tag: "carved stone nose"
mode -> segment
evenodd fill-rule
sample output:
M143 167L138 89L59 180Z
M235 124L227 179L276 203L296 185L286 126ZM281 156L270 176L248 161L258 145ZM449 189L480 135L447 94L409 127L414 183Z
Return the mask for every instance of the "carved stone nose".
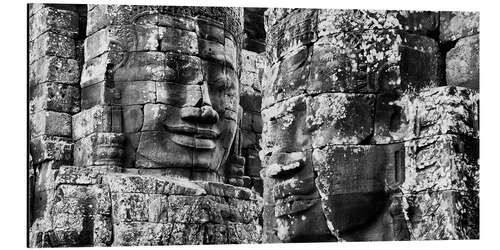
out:
M201 118L204 122L209 123L217 123L219 119L218 113L211 107L213 106L205 106L201 107Z
M181 113L181 118L188 121L192 122L213 124L219 122L219 116L217 112L213 108L211 102L207 84L204 81L200 86L201 96L197 103L194 107L186 107L182 108Z

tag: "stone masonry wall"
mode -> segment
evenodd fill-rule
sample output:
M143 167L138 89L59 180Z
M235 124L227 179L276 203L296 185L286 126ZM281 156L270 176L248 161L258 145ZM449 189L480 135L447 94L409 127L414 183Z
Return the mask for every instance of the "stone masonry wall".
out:
M82 55L82 46L85 35L83 28L86 22L86 5L32 4L29 8L29 104L29 120L30 156L31 160L30 171L33 175L30 190L32 194L28 203L30 208L29 215L29 225L33 228L37 228L30 241L43 241L44 234L39 232L45 232L52 226L50 207L55 198L54 185L53 181L57 172L61 165L73 163L72 115L80 112L80 92L79 83Z

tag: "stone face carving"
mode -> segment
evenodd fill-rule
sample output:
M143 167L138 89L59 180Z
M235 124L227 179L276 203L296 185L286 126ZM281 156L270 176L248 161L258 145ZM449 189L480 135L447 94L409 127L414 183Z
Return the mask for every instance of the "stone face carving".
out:
M425 200L414 185L425 185L425 179L446 184L450 182L469 183L476 173L474 160L459 160L461 178L440 173L450 167L435 156L416 156L414 145L431 136L429 147L440 147L443 140L452 145L458 139L450 140L434 138L446 134L459 134L469 137L463 144L474 145L478 128L477 123L478 105L476 91L464 88L442 87L444 79L442 57L436 40L430 37L438 31L439 15L433 12L341 10L285 9L267 9L266 14L267 37L266 48L268 63L262 84L263 92L262 107L263 135L261 156L264 168L261 173L264 178L264 230L267 238L272 238L272 229L277 230L276 236L283 242L312 241L337 241L435 239L435 233L422 233L434 225L433 230L451 238L477 237L476 232L469 222L472 218L453 211L449 217L439 214L441 219L453 222L455 214L462 219L451 229L432 224L435 218L418 212L429 211L431 204L447 207L455 197L457 206L469 206L477 197L473 187L466 188L468 193L462 196L454 192L448 193L437 187L429 188L431 194L424 203L416 204ZM427 177L417 177L426 172L418 167L430 164L435 167ZM471 229L468 235L463 234L465 228Z
M123 166L126 170L163 174L195 180L223 181L226 173L222 167L227 160L237 128L237 116L239 101L239 82L238 75L239 39L233 31L234 27L242 24L234 22L240 17L234 16L228 19L209 16L213 11L225 16L231 14L222 8L183 8L199 15L176 14L176 8L147 6L142 9L136 6L129 9L123 6L98 6L105 11L112 9L119 13L108 26L89 36L86 43L86 55L87 59L104 51L108 51L106 68L110 71L108 80L119 95L119 104L122 108L123 131L125 139L126 159ZM104 21L102 17L91 16L89 23L91 31L93 22L98 23Z

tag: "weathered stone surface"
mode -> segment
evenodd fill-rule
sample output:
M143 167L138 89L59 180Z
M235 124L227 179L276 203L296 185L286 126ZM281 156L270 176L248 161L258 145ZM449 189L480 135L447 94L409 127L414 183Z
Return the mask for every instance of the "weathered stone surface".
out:
M384 143L399 142L410 139L449 133L454 134L466 135L472 137L477 137L479 128L479 97L477 92L468 88L458 87L439 87L429 89L416 94L409 94L401 96L389 93L377 96L377 103L375 119L375 134L373 139L375 143L379 144Z
M71 11L63 10L58 9L50 7L46 7L36 12L30 19L28 28L30 32L30 42L36 38L43 33L47 31L51 31L69 37L75 37L78 33L78 17L77 13Z
M225 27L227 31L235 36L242 31L242 21L241 19L243 8L206 7L188 6L175 6L131 5L97 5L93 8L89 10L88 17L88 21L87 36L109 25L125 25L133 23L148 24L153 24L161 26L167 26L194 31L198 21L208 19L213 22Z
M263 80L262 87L263 98L262 102L264 107L268 107L274 103L279 102L304 93L308 83L308 77L310 72L311 56L312 51L309 47L302 46L297 49L297 51L292 53L286 57L278 64L273 65L270 69L267 70L266 75Z
M94 244L99 245L110 245L109 215L111 206L108 192L106 187L101 185L64 185L58 185L55 195L55 198L50 211L52 217L54 218L53 227L54 234L51 239L51 246L69 246L90 245Z
M475 191L479 190L479 182L478 173L479 167L477 162L479 150L479 145L477 140L453 135L441 135L410 141L405 143L406 153L406 162L405 181L402 187L405 193L415 193L427 191L435 192L448 190L461 191Z
M122 130L122 121L121 108L114 106L96 106L90 109L85 110L73 116L73 139L78 140L89 135L93 133L100 132L111 132L120 133Z
M427 36L432 36L438 31L440 22L440 13L436 11L404 11L388 11L391 12L395 12L396 17L400 24L402 29L408 32L413 33L419 34Z
M155 51L159 48L161 40L165 34L166 28L153 25L122 25L118 26L114 25L115 26L109 26L104 29L102 29L88 37L85 41L85 61L89 60L106 52L124 52L147 51Z
M93 85L81 88L81 107L83 110L90 109L97 106L103 106L118 105L120 102L120 90L109 84L109 82L103 81Z
M99 168L80 168L73 166L61 166L58 171L58 173L54 180L52 180L56 185L65 184L72 184L87 185L100 184L102 181L102 176L105 172L101 172Z
M146 176L121 174L114 174L108 175L104 178L104 183L108 183L110 186L111 192L143 193L148 194L180 195L201 195L206 193L206 191L200 187L187 181L180 181L173 178L163 177Z
M328 146L322 149L315 149L313 153L314 167L318 174L315 181L322 200L322 206L331 231L341 233L368 223L380 214L387 201L384 192L392 186L396 186L404 180L404 149L403 144L393 144L381 146L370 145L348 146Z
M441 11L440 14L440 38L439 36L441 42L453 41L463 37L474 35L479 33L479 12L469 12L447 11Z
M155 103L157 98L156 95L156 82L150 81L146 81L142 82L115 82L117 90L120 94L120 101L121 105L131 105L151 103Z
M122 134L105 132L95 132L75 142L74 151L74 164L78 167L95 166L112 165L121 164L123 155L123 143L124 139Z
M268 26L268 35L266 38L266 52L271 60L271 62L275 62L290 52L304 45L314 42L317 38L316 28L318 24L315 10L311 9L301 9L293 15L285 16L283 20L274 26Z
M72 140L63 137L49 136L43 136L45 135L30 140L30 153L33 158L33 163L36 164L48 160L56 160L68 163L71 163L73 160L73 145Z
M340 93L338 94L322 94L309 99L307 105L307 111L306 126L311 135L312 147L316 148L331 144L360 144L373 134L373 115L375 96L371 95L351 94L346 94Z
M327 226L327 224L319 202L312 200L312 206L305 211L291 214L284 217L278 217L276 221L277 223L277 237L284 242L312 242L317 241L328 242L337 241L336 237L332 235ZM291 204L296 205L295 203L291 202Z
M444 80L442 74L441 56L439 52L439 48L437 42L433 39L422 35L404 34L402 36L403 41L399 49L401 58L398 63L399 69L393 65L383 70L379 77L377 85L379 92L396 89L403 92L410 92L419 91L428 88L442 86ZM399 72L400 78L396 78Z
M333 92L347 92L362 93L373 92L376 87L381 84L380 81L386 81L385 84L398 84L399 78L398 74L387 79L380 79L382 73L385 68L397 64L401 59L399 48L403 42L401 36L393 30L367 30L365 31L354 31L338 33L320 38L314 45L311 72L309 76L310 86L308 86L308 92L312 93Z
M149 52L126 52L126 59L122 62L118 62L124 65L118 65L113 75L113 79L117 82L136 81L160 81L181 82L172 78L167 78L173 73L177 73L177 70L171 70L174 72L167 72L165 62L166 57L164 53L153 51ZM149 65L146 68L145 65Z
M480 60L479 57L479 34L459 39L455 46L446 54L446 81L448 85L465 87L479 90L479 65Z
M93 245L97 247L102 247L111 245L113 241L113 233L112 235L113 229L112 224L110 216L102 215L97 215L94 217L93 226Z
M261 201L252 199L241 200L241 196L233 192L226 193L231 189L236 190L245 190L245 189L219 183L182 181L167 177L163 177L123 174L112 174L104 177L104 183L109 183L112 195L114 225L115 225L115 244L122 245L133 244L165 244L190 244L260 242L260 227L256 222L261 210ZM151 233L151 227L171 230L164 235L162 231ZM227 236L226 223L230 223L229 227L232 233ZM163 240L167 242L158 243L155 239ZM224 236L221 238L214 238L218 236ZM211 229L216 231L207 231Z
M30 116L30 138L36 138L43 135L50 136L71 137L72 127L72 122L71 115L64 113L57 112L51 111L42 111L35 113Z
M75 44L74 40L70 38L50 31L44 33L30 43L29 50L29 64L45 56L56 56L66 58L75 58Z
M167 224L144 222L131 222L127 223L114 224L114 231L115 229L113 245L118 246L133 246L156 245L167 245L171 236L173 224Z
M105 53L101 55L86 61L82 68L81 78L80 85L83 88L108 80L107 75L108 77L108 70L112 69L115 65L110 65L113 61L113 57L109 53Z
M411 234L411 240L442 240L465 239L479 239L479 193L475 191L465 192L461 191L448 190L437 192L428 192L426 191L408 195L405 197L408 205L405 209L410 223L409 229Z
M310 144L310 134L306 132L306 106L306 97L301 95L276 104L269 108L262 111L262 118L264 122L263 127L261 145L264 151L283 151L287 152L300 151L304 148L308 148Z
M35 85L46 82L54 82L75 85L79 82L80 73L78 63L76 60L51 56L44 56L29 66L29 82L30 86Z
M318 30L319 36L321 36L356 30L386 30L401 29L402 27L397 18L398 13L384 10L346 10L326 9L318 10Z
M80 91L78 87L69 85L49 82L43 83L30 88L29 99L30 99L29 110L30 113L34 113L45 110L50 111L61 112L65 113L74 114L80 111Z

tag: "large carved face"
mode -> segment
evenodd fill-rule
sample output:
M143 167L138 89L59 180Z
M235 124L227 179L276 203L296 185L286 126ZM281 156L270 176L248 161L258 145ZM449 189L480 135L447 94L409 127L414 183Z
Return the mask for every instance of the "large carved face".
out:
M120 94L120 101L122 108L123 129L126 136L126 153L125 167L134 171L147 172L191 179L220 181L223 171L220 167L226 160L236 132L239 95L238 65L237 60L239 51L236 40L223 23L203 18L180 17L167 14L146 14L136 15L133 24L119 26L110 32L116 39L116 56L120 57L117 65L113 65L113 81Z

